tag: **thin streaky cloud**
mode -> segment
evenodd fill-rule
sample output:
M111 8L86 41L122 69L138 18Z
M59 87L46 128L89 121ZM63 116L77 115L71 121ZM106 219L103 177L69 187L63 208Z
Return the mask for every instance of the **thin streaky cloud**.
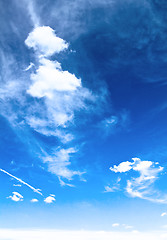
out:
M43 196L43 194L37 189L33 187L29 184L25 182L19 178L18 178L15 176L4 170L0 168L0 171L15 179L21 183L25 185L31 189L35 192Z
M34 27L38 27L40 24L40 20L38 16L37 17L36 13L34 9L34 6L33 1L29 0L31 1L27 1L28 7L27 5L28 12L29 14Z

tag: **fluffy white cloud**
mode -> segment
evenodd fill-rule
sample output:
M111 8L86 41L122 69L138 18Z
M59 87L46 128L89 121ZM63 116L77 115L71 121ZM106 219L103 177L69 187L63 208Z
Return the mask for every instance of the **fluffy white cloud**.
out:
M23 197L20 193L16 192L13 192L13 195L8 197L8 198L12 198L10 199L16 202L23 201Z
M54 202L55 200L56 202L55 195L51 195L47 197L44 199L44 202L49 204Z
M45 58L40 59L40 65L35 74L32 74L31 77L33 83L27 91L31 96L40 98L43 97L53 98L54 96L54 92L57 91L73 91L77 89L77 87L81 87L81 80L77 78L74 74L72 74L67 71L63 71L59 63L51 61Z
M161 217L163 217L167 215L166 211L165 213L164 211L161 215Z
M45 56L49 56L55 54L53 53L58 53L68 48L68 44L62 39L56 36L56 35L53 29L48 26L43 26L41 27L37 27L30 33L25 41L25 44L30 48L32 48Z
M118 166L114 165L114 167L111 167L110 170L116 173L123 173L128 172L132 170L139 173L139 176L135 177L131 177L131 178L127 180L127 184L126 189L127 193L132 197L137 197L151 201L164 203L162 202L167 202L167 196L165 195L164 195L160 197L159 196L158 192L153 189L153 184L158 178L158 174L163 171L163 167L159 166L158 165L158 164L151 161L142 161L141 159L137 158L132 158L132 162L127 161L125 162L120 163Z
M124 162L121 162L118 166L114 165L114 167L110 167L110 170L116 173L120 172L120 173L124 172L123 173L128 171L132 169L132 167L133 163L128 161Z

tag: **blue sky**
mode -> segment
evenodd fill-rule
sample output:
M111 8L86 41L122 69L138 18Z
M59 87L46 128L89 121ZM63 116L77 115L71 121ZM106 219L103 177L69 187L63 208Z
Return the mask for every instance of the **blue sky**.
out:
M0 2L0 15L1 29L0 42L1 46L0 55L0 107L1 111L0 120L0 175L1 189L0 193L1 215L0 222L1 228L9 229L58 229L64 231L106 231L131 234L146 232L152 233L154 231L165 234L167 226L167 202L166 179L167 165L166 161L167 151L166 143L167 139L167 129L166 125L167 111L167 45L166 41L167 37L166 17L167 3L163 0L143 0L139 1L125 0L102 1L96 0L77 0L67 1L39 0L29 1L8 0ZM166 235L160 235L165 239Z

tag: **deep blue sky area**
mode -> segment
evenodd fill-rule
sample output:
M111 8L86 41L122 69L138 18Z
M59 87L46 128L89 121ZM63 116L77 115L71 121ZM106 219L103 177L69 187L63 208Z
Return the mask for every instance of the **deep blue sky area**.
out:
M0 24L1 28L0 41L0 166L0 222L1 228L42 228L68 230L94 230L126 232L149 231L165 231L167 212L167 174L167 123L167 14L167 4L165 0L143 0L139 1L129 0L70 0L30 0L0 0Z

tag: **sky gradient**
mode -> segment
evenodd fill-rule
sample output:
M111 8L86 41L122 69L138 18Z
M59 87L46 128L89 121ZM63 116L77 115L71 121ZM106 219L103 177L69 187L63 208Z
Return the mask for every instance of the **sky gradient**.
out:
M100 239L118 239L126 235L128 239L142 239L167 239L167 192L166 188L167 174L167 127L166 123L167 115L167 18L166 14L167 4L165 0L103 0L54 0L6 0L0 2L0 21L1 25L0 46L0 176L0 216L0 226L3 239L19 239L18 233L28 237L26 230L31 235L37 234L35 239L41 239L42 229L47 231L42 235L44 240L50 228L50 240L57 234L59 239L65 239L71 230L71 239L78 239L78 234L86 239L99 239L99 232L104 235Z

